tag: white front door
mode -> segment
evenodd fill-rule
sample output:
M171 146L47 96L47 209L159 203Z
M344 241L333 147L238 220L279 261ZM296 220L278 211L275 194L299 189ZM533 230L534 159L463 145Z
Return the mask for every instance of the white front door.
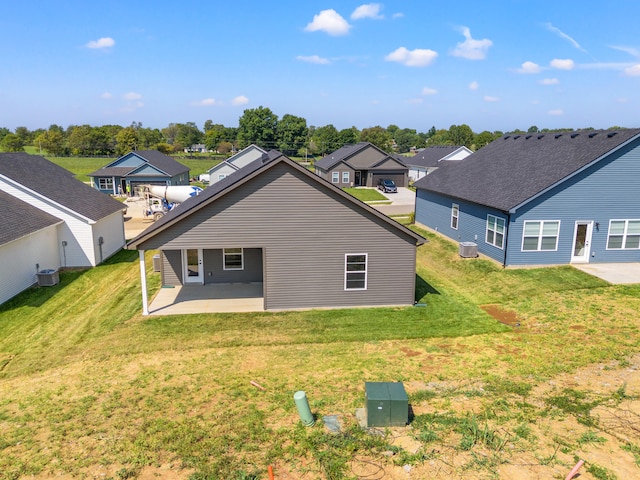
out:
M576 221L575 228L571 263L588 263L590 255L592 233L593 225L593 221Z
M194 283L199 284L203 284L204 277L203 268L203 249L186 249L182 251L183 275L183 284L189 284Z

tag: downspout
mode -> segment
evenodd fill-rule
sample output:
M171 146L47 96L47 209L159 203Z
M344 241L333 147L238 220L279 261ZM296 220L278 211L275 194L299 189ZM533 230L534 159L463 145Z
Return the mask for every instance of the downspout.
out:
M506 268L507 264L507 263L508 242L511 214L510 212L506 212L507 214L507 221L505 235L504 253L503 268Z

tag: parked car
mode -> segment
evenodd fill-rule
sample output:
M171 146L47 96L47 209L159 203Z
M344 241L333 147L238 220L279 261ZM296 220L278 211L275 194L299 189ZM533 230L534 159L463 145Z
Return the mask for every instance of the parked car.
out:
M386 193L397 193L397 188L393 180L389 179L380 179L378 182L378 189Z

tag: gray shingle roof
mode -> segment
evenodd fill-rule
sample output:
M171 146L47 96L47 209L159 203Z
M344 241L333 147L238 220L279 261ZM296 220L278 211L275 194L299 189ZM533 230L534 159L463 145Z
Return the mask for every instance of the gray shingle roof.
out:
M261 157L229 175L223 179L211 185L198 195L188 199L159 219L127 244L127 248L134 249L141 243L168 224L175 222L181 217L189 214L189 211L196 209L227 190L231 190L250 177L259 170L279 159L286 161L293 165L298 165L276 149L270 150ZM419 244L423 244L426 240L409 229L399 224L343 191L334 185L302 167L298 167L301 171L316 181L328 185L330 189L335 189L336 195L343 195L362 207L372 212L377 216L387 221L397 228L415 238Z
M368 146L369 142L361 142L351 145L346 145L319 160L314 164L324 170L330 169L337 164Z
M433 147L428 147L419 152L414 157L405 157L404 160L407 165L411 166L413 165L423 167L435 167L439 166L439 160L461 148L460 146L431 146Z
M94 221L101 219L123 209L123 204L74 178L72 173L40 156L21 153L0 153L0 174L77 213Z
M139 151L131 152L141 158L150 165L165 173L169 177L173 177L189 171L189 168L176 161L173 158L155 150L143 150ZM110 166L118 160L88 175L92 177L107 176L113 176L124 177L131 174L142 165L132 167Z
M0 229L0 246L61 222L61 220L15 197L10 194L0 190L0 202L3 206L0 210L0 222L2 226Z
M586 130L562 133L506 135L496 140L464 159L445 168L441 168L414 183L415 187L506 211L510 210L522 204L625 143L640 135L640 129L626 129L614 131L600 130Z

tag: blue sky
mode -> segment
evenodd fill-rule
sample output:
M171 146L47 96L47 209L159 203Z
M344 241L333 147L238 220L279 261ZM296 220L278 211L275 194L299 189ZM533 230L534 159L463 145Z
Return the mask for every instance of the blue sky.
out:
M522 0L437 2L421 0L371 3L332 0L318 1L197 1L166 2L143 0L44 0L35 6L32 2L7 2L0 17L0 127L46 128L51 124L129 125L134 121L160 129L171 123L195 122L201 129L206 119L234 127L245 109L266 106L280 117L289 113L306 118L309 125L334 124L338 129L392 124L421 131L466 123L476 132L529 128L638 127L640 106L640 37L637 26L640 4L637 0L619 0L609 5L591 0L526 1Z

